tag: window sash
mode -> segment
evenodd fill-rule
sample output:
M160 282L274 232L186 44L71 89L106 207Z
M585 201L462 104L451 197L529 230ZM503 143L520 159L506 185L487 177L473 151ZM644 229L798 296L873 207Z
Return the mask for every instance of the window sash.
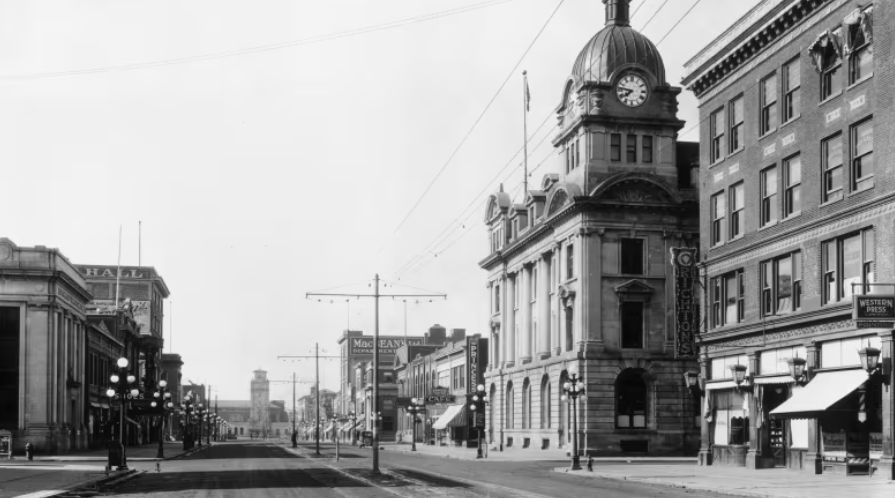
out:
M712 197L712 245L716 245L723 242L724 228L724 220L726 216L727 206L724 192L720 192Z
M800 185L801 181L801 160L799 154L784 161L784 218L791 216L800 212L801 210Z
M777 79L776 75L772 75L761 81L761 108L760 131L761 136L776 128L777 124Z
M776 166L764 169L761 173L761 225L764 226L777 220L777 175Z
M626 274L641 275L644 273L643 256L644 243L643 239L633 238L623 238L621 241L621 273Z
M729 188L729 207L730 213L729 236L731 240L736 238L742 234L742 217L745 203L744 194L744 184L741 182Z
M852 127L851 136L853 155L852 165L853 191L860 191L873 187L873 178L874 174L873 165L873 122L869 120Z
M742 96L730 102L730 133L729 148L731 153L736 152L744 146L742 131L744 121L743 100Z
M643 135L641 141L642 139L642 162L647 163L653 163L653 137L650 135Z
M722 141L725 131L724 110L722 109L715 112L711 115L711 121L710 130L711 136L710 161L713 163L720 159L722 154Z
M784 66L783 75L783 89L784 93L783 110L783 121L786 122L800 115L800 64L798 59Z
M621 161L621 134L610 134L610 160L618 162Z
M631 163L636 163L637 161L636 153L637 149L637 136L629 134L626 138L626 162Z
M621 302L622 328L621 348L643 348L644 338L643 339L644 331L643 323L644 313L644 305L640 302Z
M843 161L842 138L841 134L838 134L833 137L823 140L822 145L822 158L824 177L823 184L824 202L830 202L837 201L843 198L843 186L842 169Z

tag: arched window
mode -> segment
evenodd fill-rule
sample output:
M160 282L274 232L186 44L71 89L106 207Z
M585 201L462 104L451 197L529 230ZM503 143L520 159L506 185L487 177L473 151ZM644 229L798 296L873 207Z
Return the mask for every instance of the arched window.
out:
M506 425L507 429L514 429L514 397L513 386L512 382L508 382L506 389Z
M639 369L628 369L620 374L616 382L616 428L645 428L647 424L647 386L643 377L644 371Z
M548 375L544 375L542 379L540 395L541 406L540 423L540 429L549 429L551 426L551 390L550 379Z
M522 395L522 428L527 429L531 428L531 385L529 379L525 378L523 382Z
M560 438L560 446L565 442L571 442L570 435L571 437L570 431L567 429L570 427L569 420L569 409L568 402L562 400L563 392L562 386L568 380L567 372L563 371L560 375L559 382L559 388L557 394L559 398L559 427L560 433L565 436Z
M487 409L488 414L489 418L488 423L488 430L489 436L488 441L493 443L494 429L494 414L496 410L494 408L494 403L496 399L496 385L492 383L490 389L488 396L488 400L491 405Z

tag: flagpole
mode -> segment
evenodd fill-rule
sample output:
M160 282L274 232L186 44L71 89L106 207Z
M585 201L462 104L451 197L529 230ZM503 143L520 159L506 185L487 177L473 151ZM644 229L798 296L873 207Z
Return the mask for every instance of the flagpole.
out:
M119 306L118 299L119 301L120 277L120 270L121 248L122 228L123 227L119 226L119 238L118 259L116 273L116 286L115 309L117 310Z
M523 190L522 194L523 196L523 203L528 191L528 180L527 145L527 117L529 102L529 95L527 79L527 71L523 69L523 79L524 89L523 96L524 104L523 108L524 124L524 138L523 142L524 154L524 167Z

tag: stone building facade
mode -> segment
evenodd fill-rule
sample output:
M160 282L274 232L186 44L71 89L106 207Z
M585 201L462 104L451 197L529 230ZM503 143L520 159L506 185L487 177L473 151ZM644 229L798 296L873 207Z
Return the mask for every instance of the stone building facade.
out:
M764 0L686 64L684 83L699 98L701 126L701 245L706 320L700 343L701 376L706 380L699 464L743 466L753 469L780 467L810 473L873 474L891 479L895 477L892 380L893 325L863 329L853 318L852 301L859 294L892 295L895 278L895 228L891 219L895 208L894 166L885 159L893 153L893 35L886 29L895 23L895 3L884 1L823 0ZM869 375L860 366L859 350L868 347L881 349L884 368ZM738 388L731 378L737 364L746 368L744 385ZM807 361L807 377L793 379L790 367ZM827 400L835 385L840 394Z
M489 396L488 433L497 448L571 448L575 436L581 454L696 454L700 430L694 423L696 409L682 383L682 373L696 367L695 357L678 357L670 249L698 245L698 187L691 174L698 166L698 144L678 142L677 135L684 124L677 116L677 88L668 84L661 56L652 42L629 26L629 0L605 0L606 25L583 47L564 86L557 111L560 132L552 141L561 158L557 174L549 174L516 205L503 190L492 194L484 215L490 241L489 255L479 264L488 274L491 358L486 377ZM570 406L560 400L570 367L578 370L584 379L587 393L578 400L578 435L572 435Z
M32 442L37 453L56 454L88 448L86 409L88 402L85 380L85 350L87 343L86 305L91 299L86 283L75 267L59 250L42 246L19 247L7 238L0 238L0 428L13 432L15 453L22 453L26 443Z

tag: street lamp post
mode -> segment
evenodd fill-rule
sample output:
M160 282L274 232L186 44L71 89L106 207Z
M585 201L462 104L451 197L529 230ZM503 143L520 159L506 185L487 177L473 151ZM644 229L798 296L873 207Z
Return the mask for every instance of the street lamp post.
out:
M128 373L127 368L129 364L127 358L122 357L117 360L118 373L110 375L110 380L114 387L107 390L106 394L111 399L117 398L119 401L119 441L118 441L120 452L119 464L116 470L128 470L126 460L124 434L125 428L125 416L126 404L128 399L136 398L139 394L139 390L135 387L128 387L136 381L136 377ZM110 450L109 461L111 466L112 458L112 445L110 444Z
M184 396L181 406L182 411L181 418L181 423L184 429L183 449L186 451L192 449L195 443L194 424L196 405L194 392L190 391Z
M164 428L166 416L165 411L174 407L173 402L170 401L171 395L170 391L166 388L167 384L166 380L159 380L159 389L152 396L156 399L151 402L151 407L156 407L160 402L162 407L162 415L160 416L159 433L159 445L157 454L157 458L162 459L164 458Z
M411 451L417 451L416 445L417 433L416 429L420 414L425 414L426 410L423 399L418 398L411 398L411 404L407 409L407 415L411 418L412 426L412 446Z
M570 371L569 378L562 386L565 393L563 397L563 401L569 400L573 411L573 442L571 470L581 470L578 446L578 434L577 421L578 415L577 404L577 400L580 395L584 393L584 386L578 384L583 384L583 379L579 378L574 364Z
M478 439L477 444L477 459L483 458L483 455L481 443L482 427L478 422L480 419L484 419L486 399L485 392L485 385L479 384L476 388L476 393L471 397L472 401L469 408L473 411L474 417L474 426L476 430Z
M340 441L338 432L338 425L339 415L334 414L332 418L333 424L333 429L336 441L336 461L340 461Z

